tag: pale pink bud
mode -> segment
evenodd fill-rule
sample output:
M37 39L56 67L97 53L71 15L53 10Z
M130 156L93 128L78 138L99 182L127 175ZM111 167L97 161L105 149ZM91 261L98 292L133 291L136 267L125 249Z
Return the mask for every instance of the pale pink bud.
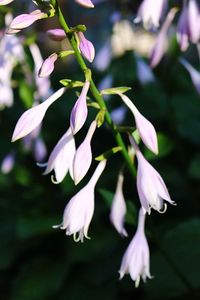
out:
M161 60L167 48L167 32L174 18L177 11L177 9L176 8L172 8L168 14L165 21L162 26L160 31L157 37L154 45L151 51L150 56L150 66L153 68L157 66L157 65Z
M145 220L145 215L142 210L141 208L139 212L139 217L137 230L124 255L122 259L121 266L119 271L121 280L124 276L124 275L129 273L133 281L135 281L135 287L138 287L140 282L140 281L141 276L144 282L145 282L147 277L151 279L152 277L150 273L150 259L149 248L145 234L145 228L144 230Z
M0 0L0 7L2 5L6 5L14 1L15 0Z
M13 19L8 29L7 34L12 34L16 32L18 32L23 29L29 26L35 22L36 21L45 17L46 17L46 14L40 11L40 10L36 10L29 14L24 14L20 15Z
M86 186L83 188L74 196L71 199L68 203L64 211L63 220L62 224L54 227L54 228L58 227L62 229L66 230L66 235L74 235L75 241L79 241L83 242L84 238L88 238L88 230L93 216L94 210L94 192L95 186L106 165L106 160L102 160L98 165L92 177ZM78 233L78 238L77 236Z
M58 55L55 53L54 53L48 57L43 63L39 71L39 77L44 78L42 77L46 77L48 76L53 72L54 68L55 61L58 59Z
M87 134L84 140L80 146L78 148L75 155L73 165L73 170L74 182L76 186L84 177L88 171L92 162L92 161L91 140L95 131L96 127L96 121L93 121L91 124Z
M187 50L187 49L189 45L189 34L188 17L188 8L186 4L186 2L184 2L184 5L178 21L177 28L177 39L180 46L180 49L183 51Z
M80 51L83 55L90 63L94 60L95 54L95 50L93 44L88 40L87 40L82 32L80 32L78 33L79 41L79 47Z
M143 0L138 10L136 19L134 20L136 23L142 21L144 25L147 29L160 27L159 26L160 20L161 18L166 5L167 0Z
M156 154L158 154L158 145L156 132L154 126L141 114L133 103L126 95L119 93L119 95L124 102L126 104L133 114L135 119L137 129L141 138L143 142L150 150Z
M196 89L199 95L200 93L200 72L195 69L191 64L184 59L182 59L184 58L180 59L181 64L184 66L189 73L194 86Z
M70 127L67 131L58 142L51 153L48 160L46 169L44 173L44 175L50 173L54 168L55 174L56 183L61 183L64 178L68 172L69 171L71 177L73 180L73 161L76 149L75 147L75 143L74 138L71 131Z
M1 171L3 174L7 174L11 172L14 166L15 162L15 156L13 152L12 152L8 154L4 157L4 158L1 164Z
M112 58L112 51L111 46L109 41L107 41L100 49L95 57L94 64L96 68L100 71L105 71L108 67L111 62Z
M22 115L19 119L15 127L14 132L12 138L12 142L13 142L27 135L35 129L42 121L49 106L64 94L65 90L65 88L61 88L47 99L47 100L42 103L38 105L33 107L22 114Z
M175 206L175 202L171 200L171 199L166 186L161 176L144 157L139 149L131 135L130 137L130 141L135 150L138 162L137 181L137 188L140 200L143 210L149 214L151 213L151 208L152 208L161 213L165 212L167 208L167 204L163 202L166 201Z
M94 4L89 0L75 0L75 3L76 1L79 5L89 8L94 8Z
M194 0L190 0L188 6L188 27L189 31L190 39L193 43L197 43L199 41L200 35L200 11L197 2Z
M87 117L88 111L87 104L86 100L87 94L90 84L88 81L86 81L82 89L81 93L72 110L70 117L70 124L72 131L74 135L81 129L85 122Z
M128 236L128 235L124 227L124 221L126 213L126 205L123 193L123 185L124 177L122 173L120 173L118 177L117 185L111 208L110 219L112 223L120 235L124 236Z
M47 30L47 34L49 38L55 41L61 41L65 39L66 39L66 34L64 30L62 29L56 28L58 29L53 29Z

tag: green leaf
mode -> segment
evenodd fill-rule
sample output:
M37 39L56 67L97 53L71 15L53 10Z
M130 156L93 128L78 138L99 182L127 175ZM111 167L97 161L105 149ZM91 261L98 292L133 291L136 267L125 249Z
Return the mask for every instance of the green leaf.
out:
M97 126L98 128L102 126L104 122L105 117L105 113L106 111L102 109L98 112L98 113L96 117Z
M189 283L194 288L199 289L200 287L199 273L200 267L200 219L195 218L182 223L166 233L162 241L158 241L162 243L162 248L173 263L175 267ZM162 299L164 294L166 299L170 299L183 296L188 291L188 287L186 286L181 278L171 265L165 255L163 256L161 251L156 253L151 256L151 272L154 277L154 279L148 282L145 286L146 291L151 294L152 299Z
M131 89L130 87L112 87L114 88L110 88L102 90L101 93L103 95L108 95L113 94L124 93Z
M79 81L74 81L70 79L63 79L59 81L63 86L70 88L82 87L84 84L83 82Z
M26 108L30 108L32 106L33 102L33 89L23 80L22 79L19 83L19 95L24 104Z

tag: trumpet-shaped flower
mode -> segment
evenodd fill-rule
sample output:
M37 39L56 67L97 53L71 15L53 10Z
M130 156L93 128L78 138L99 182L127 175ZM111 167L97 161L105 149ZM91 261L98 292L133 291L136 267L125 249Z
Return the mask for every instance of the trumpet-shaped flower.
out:
M152 277L150 273L150 268L149 247L146 239L144 227L145 223L145 215L142 210L141 208L139 212L139 217L137 230L124 255L122 259L121 266L119 271L121 280L124 276L124 275L129 273L133 281L135 281L135 286L138 287L139 285L140 280L141 276L144 282L145 282L147 277L151 279Z
M88 171L92 162L92 161L91 140L95 131L96 127L96 121L93 121L91 124L87 134L84 140L80 146L78 148L75 155L73 163L73 170L74 182L76 186L84 177Z
M79 41L79 47L80 51L83 55L90 63L94 60L95 54L95 49L92 43L88 40L87 40L82 32L80 32L78 33Z
M47 99L47 100L42 103L38 105L33 107L22 114L15 127L14 132L12 138L12 142L13 142L27 135L35 129L42 121L49 106L59 98L62 96L65 91L65 88L61 88Z
M200 72L195 69L191 64L184 59L183 58L181 59L180 60L181 63L189 73L194 86L195 87L197 92L198 92L199 95L200 93Z
M133 103L126 95L119 93L118 94L121 98L123 101L131 111L133 113L135 120L137 129L141 138L144 143L150 150L156 154L158 153L158 145L156 132L154 126L141 114Z
M169 194L166 186L161 176L144 157L140 151L132 136L130 136L130 141L135 151L138 162L137 179L137 188L140 200L143 210L149 214L151 213L151 208L152 208L161 213L165 212L167 208L167 204L163 202L166 201L173 205L176 205L174 201L172 201Z
M0 0L0 7L2 5L6 5L14 1L15 0Z
M55 173L55 182L58 183L62 182L68 171L69 171L71 177L73 180L73 161L76 149L75 147L75 143L74 138L71 131L70 127L64 135L63 135L54 148L49 157L44 175L48 174L49 173L54 169Z
M7 34L11 34L16 33L27 27L31 25L36 21L38 20L46 17L46 14L40 11L40 10L36 10L28 14L22 14L13 19L7 31Z
M142 21L144 25L147 29L151 28L155 28L159 27L160 20L162 16L167 1L165 0L143 0L138 10L136 20L135 18L135 22L139 22Z
M94 192L95 186L106 165L106 160L102 160L98 165L92 177L86 186L83 188L74 196L71 199L68 203L64 211L63 220L62 224L54 227L55 228L59 227L60 228L66 230L66 235L74 235L75 241L79 241L83 242L84 238L88 238L88 230L93 216L94 210ZM77 236L78 233L78 238Z
M55 29L51 29L47 31L47 34L49 38L55 41L61 41L65 39L66 39L66 34L64 30L62 29L57 28Z
M75 2L76 2L82 6L86 7L87 8L94 8L94 3L93 5L92 1L88 0L75 0Z
M43 63L39 71L39 77L46 77L50 75L53 71L54 69L54 65L57 59L58 59L58 55L55 53L54 53L48 57Z
M70 124L72 131L74 135L81 129L85 122L87 117L88 111L86 99L88 90L90 85L89 81L86 81L84 85L80 95L73 108L70 117Z
M124 221L126 213L126 205L123 193L123 185L124 177L122 173L120 173L118 177L117 185L111 208L110 219L112 223L120 235L125 236L127 236L127 233L124 227Z
M151 51L150 56L150 66L153 68L157 66L157 65L161 60L167 48L167 33L168 29L174 18L177 11L177 9L176 8L172 8L169 12L164 23L163 24L159 33L157 37L154 45Z

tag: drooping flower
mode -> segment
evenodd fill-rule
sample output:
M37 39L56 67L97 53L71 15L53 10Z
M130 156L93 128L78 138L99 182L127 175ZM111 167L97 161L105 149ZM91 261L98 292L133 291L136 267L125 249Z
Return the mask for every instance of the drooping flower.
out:
M72 110L70 117L70 124L72 131L74 135L81 129L85 122L87 117L88 111L86 99L88 90L90 85L89 81L86 81L82 89L81 93Z
M66 39L66 34L64 30L63 29L55 28L57 29L53 29L47 30L47 34L49 38L55 41L61 41L65 39Z
M91 63L94 59L95 55L95 49L93 45L89 40L85 38L84 34L81 32L78 33L79 43L79 47L80 51L85 58Z
M139 81L142 85L146 85L156 80L153 73L151 69L147 63L141 58L139 56L135 55L136 61L136 67L137 77Z
M92 161L91 140L95 131L97 125L95 120L91 124L87 134L84 140L78 148L75 154L74 160L73 163L73 170L74 182L76 186L84 177L88 171L92 162Z
M33 150L34 157L37 162L40 162L44 160L47 154L47 149L45 144L42 138L41 137L37 137L34 143Z
M190 0L188 4L188 24L189 34L191 42L196 43L199 41L200 37L200 10L196 1L194 0Z
M104 71L105 71L111 62L112 58L112 51L110 41L106 41L102 47L99 50L96 56L95 55L94 65L97 69L98 70L103 72Z
M163 202L166 201L173 205L176 205L174 201L172 201L169 194L166 186L161 176L144 157L139 149L132 136L130 136L130 141L135 151L138 162L137 179L137 188L141 204L143 210L149 214L151 213L151 208L161 213L165 212L167 208L167 204Z
M121 98L125 104L126 104L133 114L135 119L137 129L141 138L144 143L150 150L156 154L158 153L158 145L156 132L154 127L138 110L131 100L125 95L121 93L118 93L118 94Z
M188 17L188 7L185 1L184 4L184 5L178 21L177 28L177 40L180 46L180 49L183 51L187 50L187 49L189 45L189 34Z
M92 177L86 186L83 188L76 194L71 199L68 203L64 211L63 220L62 224L54 227L55 228L60 228L66 230L66 235L74 235L75 241L79 241L83 242L84 238L88 238L88 230L93 216L94 210L94 192L95 186L106 165L106 160L102 160L98 165ZM78 238L77 236L78 233Z
M82 6L86 7L87 8L94 8L94 3L93 5L92 1L88 0L75 0L75 2L76 2Z
M22 114L22 115L19 119L15 127L14 132L12 138L12 142L13 142L27 135L35 129L42 121L44 117L46 112L50 105L63 95L66 89L65 88L61 88L47 99L47 100L40 104L31 108Z
M22 14L13 19L7 31L7 34L13 34L18 32L25 28L26 28L31 25L36 21L40 19L45 18L47 15L39 10L36 10L28 14Z
M15 0L0 0L0 7L2 5L6 5L14 1Z
M182 58L180 60L181 63L186 69L189 73L194 86L195 87L197 92L198 92L199 95L200 93L200 72L195 69L189 62Z
M142 21L145 28L149 29L154 28L152 29L159 27L161 18L164 10L166 6L167 2L166 0L143 0L138 10L136 19L134 20L136 23Z
M112 223L120 235L125 236L127 236L128 235L124 227L124 222L126 211L126 205L123 193L123 185L124 177L122 173L119 173L116 190L115 193L114 197L112 201L110 217L110 219Z
M121 280L124 276L124 275L129 273L133 281L135 281L135 286L138 287L140 282L140 280L141 276L144 282L145 282L147 277L151 279L152 277L150 273L150 259L149 248L145 234L145 228L144 230L145 220L145 215L141 208L139 212L139 217L137 230L124 255L122 259L121 266L119 271Z
M54 148L49 157L46 168L43 174L45 175L50 173L53 169L55 173L55 178L54 182L58 183L62 182L62 181L68 172L73 180L73 161L76 149L75 144L74 138L72 134L71 128L70 127L64 135L63 135Z
M167 48L167 32L169 28L169 27L173 20L177 11L177 9L176 8L172 8L169 12L161 28L160 32L159 32L154 45L150 53L149 59L150 57L150 65L152 68L156 67L161 60Z
M58 57L57 53L54 53L51 55L46 59L44 61L39 71L39 77L46 77L50 75L53 71L54 69L54 65L56 61L58 58Z

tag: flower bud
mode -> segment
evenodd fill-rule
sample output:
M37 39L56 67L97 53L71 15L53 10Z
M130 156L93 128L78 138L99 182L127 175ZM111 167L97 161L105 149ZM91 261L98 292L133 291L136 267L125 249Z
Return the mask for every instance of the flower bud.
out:
M55 41L61 41L65 39L66 39L66 34L64 30L62 29L56 28L58 29L53 29L47 30L47 34L49 38Z
M80 51L83 55L90 63L94 60L95 54L95 50L93 44L88 40L87 40L82 32L80 32L78 33L79 41L79 47Z
M55 61L58 59L58 55L55 53L54 53L48 57L43 63L39 71L39 77L44 78L42 77L46 77L48 76L53 72L54 68Z
M82 6L89 8L94 8L94 4L89 0L75 0L75 2L76 2Z
M190 0L188 6L188 24L189 34L191 42L196 43L199 41L200 37L200 10L196 1L194 0Z
M19 119L15 127L14 132L12 138L12 142L13 142L27 135L35 129L42 121L49 106L64 94L65 90L65 88L61 88L47 99L47 100L40 104L31 108L22 114L22 115Z
M86 100L87 94L90 84L87 80L84 85L80 95L73 108L70 117L70 124L72 131L72 132L74 135L81 129L85 122L87 117L88 111L87 104Z
M126 205L125 200L123 194L123 185L124 177L122 173L120 173L118 177L117 185L111 208L110 219L112 223L120 235L127 237L127 233L124 227L124 221L126 213Z
M74 182L76 186L84 177L88 171L92 162L92 161L91 140L97 126L96 121L93 121L91 124L87 134L84 140L80 146L78 148L75 155L73 165L73 170Z

